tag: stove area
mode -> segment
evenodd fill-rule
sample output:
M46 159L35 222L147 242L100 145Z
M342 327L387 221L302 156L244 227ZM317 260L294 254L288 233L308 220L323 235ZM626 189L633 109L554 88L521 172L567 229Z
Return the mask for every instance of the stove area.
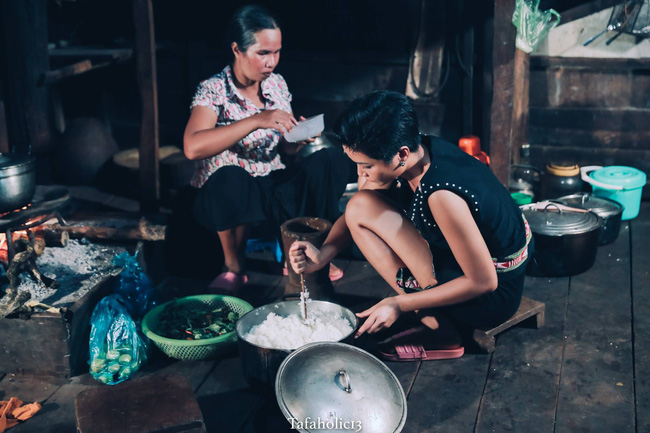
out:
M69 189L61 186L37 186L36 191L31 203L19 209L0 215L0 232L4 232L7 250L8 262L10 263L13 258L15 253L12 234L16 231L26 230L30 228L36 227L51 219L56 218L62 226L66 224L59 211L71 202L71 197Z

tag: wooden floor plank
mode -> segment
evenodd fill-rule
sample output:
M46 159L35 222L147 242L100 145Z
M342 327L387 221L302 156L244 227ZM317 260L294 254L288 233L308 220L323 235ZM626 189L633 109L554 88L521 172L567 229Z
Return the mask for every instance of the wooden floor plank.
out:
M407 398L415 382L421 363L422 362L392 362L386 361L385 363L397 377L402 387Z
M161 368L155 368L154 372L147 371L147 375L151 374L158 375L178 375L185 378L195 392L197 391L210 374L219 361L209 360L199 360L197 361L175 361Z
M244 377L240 356L232 356L221 360L217 363L208 376L196 392L198 397L247 389L248 385Z
M650 244L650 203L643 203L638 217L630 222L632 261L633 314L634 329L635 385L637 432L650 432L650 289L650 255L648 251Z
M269 410L277 408L272 386L268 388L267 392L251 389L244 377L240 357L229 357L220 361L197 392L198 400L203 412L207 431L237 432L243 429L246 424L257 418L269 413ZM275 413L274 417L280 428L284 427L286 422Z
M76 420L74 404L74 400L78 393L90 388L103 385L96 381L88 374L84 374L73 378L56 390L51 397L46 400L42 405L42 409L33 417L11 429L11 433L74 433L76 430Z
M411 432L469 433L473 432L490 360L492 354L467 354L460 358L451 360L431 361L423 361L408 398L408 414L404 432Z
M566 330L566 340L555 429L556 433L604 431L634 432L633 358L632 354L629 237L625 223L621 235L614 244L600 246L593 273L589 271L571 278Z
M42 404L62 385L67 382L67 379L26 375L6 374L0 382L0 400L8 400L12 397L16 397L25 403L38 402Z
M554 278L526 277L525 288L525 295L533 299L545 303L546 322L544 327L537 329L518 327L512 328L498 336L496 348L493 357L477 423L476 432L522 432L526 431L545 432L553 432L555 420L556 399L561 370L564 329L569 289L569 278Z

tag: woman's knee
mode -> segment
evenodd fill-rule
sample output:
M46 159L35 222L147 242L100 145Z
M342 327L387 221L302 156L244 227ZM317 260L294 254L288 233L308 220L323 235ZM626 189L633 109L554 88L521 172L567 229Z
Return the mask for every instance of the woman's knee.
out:
M376 212L378 206L382 204L382 201L377 192L370 190L363 190L354 194L346 206L345 214L347 223L365 221Z

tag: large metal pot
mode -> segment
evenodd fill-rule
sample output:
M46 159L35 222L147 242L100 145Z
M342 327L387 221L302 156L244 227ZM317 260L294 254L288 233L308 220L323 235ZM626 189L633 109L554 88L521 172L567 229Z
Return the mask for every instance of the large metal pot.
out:
M557 277L577 275L589 269L595 262L602 219L593 212L582 210L576 212L564 210L558 205L554 203L549 203L542 209L537 209L538 204L521 206L535 239L535 254L529 269L532 274Z
M407 414L407 403L405 394L395 374L382 362L362 349L344 343L319 342L305 345L288 355L281 365L275 383L276 398L282 412L291 424L291 428L301 432L311 432L362 431L366 433L399 433L405 425Z
M588 193L582 193L580 194L574 194L558 198L558 201L569 206L590 210L598 215L603 220L599 236L599 245L606 245L616 240L620 231L623 211L623 206L619 203L613 200L592 195Z
M22 156L9 153L0 154L0 212L7 212L18 209L30 203L34 195L36 186L35 171L35 159L30 156Z
M264 387L273 386L279 366L292 351L287 350L263 347L248 342L246 338L252 328L262 323L271 312L281 317L286 317L293 314L301 315L299 301L283 301L265 305L248 312L237 321L236 330L241 361L245 378L251 385ZM330 302L313 300L308 304L311 310L334 312L349 321L354 330L340 341L347 342L352 341L354 332L358 325L358 319L352 311L339 305Z
M316 152L325 148L340 148L341 146L340 142L336 136L333 132L324 132L319 136L315 137L314 141L304 146L298 153L300 157L305 158L310 155Z

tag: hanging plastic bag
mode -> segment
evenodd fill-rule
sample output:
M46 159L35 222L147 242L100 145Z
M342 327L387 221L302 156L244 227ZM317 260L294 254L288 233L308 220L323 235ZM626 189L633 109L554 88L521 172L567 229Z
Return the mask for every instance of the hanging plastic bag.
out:
M555 10L551 9L544 11L539 11L539 0L517 0L512 20L517 29L516 43L516 47L527 53L532 52L537 46L548 34L551 29L559 24L560 20L560 16Z
M119 300L119 295L111 295L102 299L94 309L91 318L91 328L89 346L89 355L90 373L97 380L103 383L111 385L125 381L135 373L146 360L147 347L144 339L140 336L137 326L126 309Z
M130 313L135 320L141 320L144 315L153 305L151 301L152 286L148 277L138 262L138 253L131 255L126 251L117 255L113 258L112 263L116 266L122 267L123 271L121 272L119 286L115 291L118 294L123 298Z

